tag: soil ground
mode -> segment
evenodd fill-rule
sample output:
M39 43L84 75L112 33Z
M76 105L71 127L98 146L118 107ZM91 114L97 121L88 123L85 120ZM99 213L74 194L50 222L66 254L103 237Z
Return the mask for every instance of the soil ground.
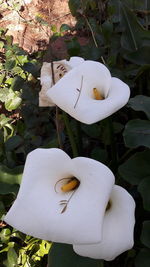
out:
M20 47L21 47L29 53L32 53L38 50L42 50L47 48L49 40L53 33L51 29L52 24L53 26L54 24L58 32L62 24L67 24L72 27L76 22L75 18L71 14L68 5L68 0L20 0L21 4L19 10L14 8L10 4L10 7L7 3L15 1L13 0L9 1L3 0L0 9L0 27L8 29L7 34L13 36L14 43L18 43ZM60 37L52 44L53 48L55 54L56 52L59 59L66 57L66 48L64 40L71 37L69 35L64 37ZM79 42L84 44L88 41L83 37L79 37ZM39 18L45 21L49 25L44 25L38 21Z

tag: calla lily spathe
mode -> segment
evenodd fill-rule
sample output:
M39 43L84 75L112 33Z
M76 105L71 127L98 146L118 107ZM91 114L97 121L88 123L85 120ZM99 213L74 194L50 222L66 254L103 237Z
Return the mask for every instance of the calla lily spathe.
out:
M52 100L52 99L47 97L46 93L48 89L52 87L53 83L52 76L52 68L51 63L44 62L41 69L41 77L40 79L42 87L40 92L39 95L39 106L42 107L55 106L55 104ZM55 61L53 62L54 76L55 82L56 82L60 79L68 72L75 67L79 65L84 62L84 59L80 57L71 57L69 61L65 60Z
M98 62L92 61L85 61L81 58L73 57L68 62L63 60L59 62L54 62L54 67L55 85L52 85L52 74L51 67L50 63L44 63L41 72L41 79L42 89L40 93L39 104L41 106L51 106L56 105L69 114L74 118L82 122L87 124L91 124L103 119L109 116L117 111L125 105L128 101L130 94L130 90L127 84L126 84L119 79L111 76L109 71L104 64ZM100 99L96 99L94 94L94 90L97 90L98 94L100 94ZM57 64L61 63L59 69ZM71 65L71 60L74 64Z
M5 218L5 221L12 226L22 232L33 236L39 238L56 242L75 244L83 244L96 243L100 242L102 237L101 235L104 215L111 191L114 184L114 176L110 170L103 164L95 160L89 159L90 158L79 157L72 159L64 152L59 149L54 148L50 149L37 149L28 154L24 170L23 178L17 198ZM75 177L80 181L80 185L75 191L63 192L60 189L60 184L66 184L66 178L70 179L70 177ZM66 210L62 213L64 202L68 200L68 204Z
M47 95L56 105L69 114L74 118L82 122L87 124L91 124L104 119L112 114L118 110L125 105L128 101L130 93L129 87L123 82L117 78L112 78L108 69L102 64L98 62L90 61L85 61L85 62L71 70L53 86L47 91ZM100 100L94 99L93 90L95 87L104 99Z
M110 208L106 212L104 218L102 234L102 240L99 244L81 245L74 245L73 247L76 253L82 256L90 257L96 259L103 259L108 261L112 260L125 251L131 249L133 246L133 236L135 220L134 214L135 210L135 203L132 197L126 190L119 186L115 185L113 188L110 198Z

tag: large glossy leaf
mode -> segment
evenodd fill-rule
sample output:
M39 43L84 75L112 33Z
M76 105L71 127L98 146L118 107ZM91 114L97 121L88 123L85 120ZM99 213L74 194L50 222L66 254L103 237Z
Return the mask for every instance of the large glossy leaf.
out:
M150 97L142 95L139 95L135 96L136 97L130 99L128 103L128 106L132 108L133 110L138 111L142 111L146 114L149 119L150 119Z
M53 244L50 250L48 260L48 267L100 267L100 261L92 259L86 257L82 257L76 254L73 250L72 245L65 244L53 243Z
M150 221L146 221L143 223L143 227L141 235L141 240L143 244L149 248L150 248Z
M142 195L144 209L148 210L149 212L150 210L150 176L148 177L143 179L139 185L138 188L139 193L140 191L141 197Z
M150 163L150 150L147 150L143 152L139 152L135 154L119 167L119 172L122 178L129 182L131 184L136 185L140 183L144 178L150 177L150 167L149 169Z
M135 267L149 267L150 265L150 249L141 249L135 260Z
M126 124L125 129L123 134L125 143L127 147L135 148L136 147L141 146L145 146L150 148L150 121L144 120L136 119L130 121Z

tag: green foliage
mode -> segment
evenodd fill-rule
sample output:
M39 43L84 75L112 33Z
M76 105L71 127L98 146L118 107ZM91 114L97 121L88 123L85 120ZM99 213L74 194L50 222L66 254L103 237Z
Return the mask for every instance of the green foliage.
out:
M131 120L127 123L123 134L126 146L129 147L136 147L143 146L150 147L150 121L146 120L134 119L136 120Z
M143 201L143 205L144 209L150 211L150 197L149 193L150 183L150 176L145 178L144 178L140 183L138 187L138 191L139 191L142 197Z
M49 254L48 263L48 267L59 267L57 266L66 267L71 267L69 266L76 267L99 267L100 265L100 264L97 260L91 259L77 255L74 251L72 247L72 245L65 244L53 243L52 247ZM58 256L59 254L59 258Z
M135 260L135 267L149 267L150 263L150 250L148 249L142 249L137 256Z
M75 27L64 24L59 29L54 25L49 25L39 14L34 18L40 24L51 28L53 35L52 40L69 33L73 33L72 39L66 41L66 45L69 56L81 56L89 60L96 60L106 64L110 70L112 75L121 79L131 87L131 97L126 107L113 115L111 120L107 119L92 125L80 124L69 117L69 122L73 130L72 134L76 144L79 155L93 158L102 162L112 169L117 179L117 184L123 185L133 196L137 205L136 212L135 245L133 250L126 252L112 262L105 262L104 267L114 266L137 267L150 267L150 219L149 215L150 207L150 149L150 96L150 81L149 77L150 69L150 17L149 13L150 7L149 1L131 0L120 1L112 0L106 1L88 0L84 1L78 0L69 0L70 11L77 20ZM29 55L15 44L11 36L7 36L6 30L0 29L0 55L1 59L0 68L0 188L0 215L2 219L16 198L27 154L37 147L49 148L59 146L57 138L55 123L55 108L38 108L38 94L40 90L39 80L41 63L41 52ZM47 256L50 246L48 242L29 237L13 229L7 225L3 224L0 234L1 239L0 266L5 267L13 266L30 267L36 267L47 266ZM49 267L102 266L102 262L78 256L74 253L71 245L53 243L49 256ZM73 158L73 153L62 113L59 111L60 134L64 150ZM0 3L6 5L10 2L9 8L19 9L19 1L1 1ZM86 45L81 45L77 36L83 36L87 38Z
M141 236L141 240L143 244L149 248L150 248L150 221L146 221L143 223L143 227Z
M136 153L125 162L124 164L120 165L119 170L120 175L127 181L131 184L136 185L140 183L142 179L146 178L146 177L150 176L150 170L148 167L150 163L150 150L145 150L144 152L140 152Z
M133 98L130 98L128 105L130 107L134 110L137 111L142 111L146 114L148 119L150 119L150 97L142 95L138 95Z

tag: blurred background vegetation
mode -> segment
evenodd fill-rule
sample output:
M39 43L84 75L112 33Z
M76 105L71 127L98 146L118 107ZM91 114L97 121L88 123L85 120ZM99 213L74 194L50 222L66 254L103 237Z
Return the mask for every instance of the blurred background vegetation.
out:
M71 14L77 21L75 26L63 24L58 31L55 25L49 25L41 15L38 19L40 24L51 28L53 34L50 38L50 42L47 50L29 54L13 42L13 38L7 34L7 29L0 29L0 214L1 218L0 225L0 267L13 267L17 266L26 267L47 266L48 254L50 248L48 267L96 267L100 266L141 267L150 267L150 158L150 37L150 2L146 0L126 0L122 1L112 0L69 0L68 2ZM6 225L3 218L15 199L18 191L27 154L37 147L48 148L60 146L57 139L55 108L38 108L38 94L40 90L40 70L43 60L47 61L61 59L50 48L57 38L70 35L65 42L68 58L72 56L80 56L84 58L102 62L108 67L112 75L121 79L131 87L131 98L126 106L109 118L92 125L82 124L67 116L70 128L66 127L63 113L59 109L59 133L61 137L63 148L70 156L74 156L68 133L70 130L76 144L78 155L89 157L101 161L112 169L116 177L116 183L124 187L134 198L137 204L136 211L135 244L133 249L124 253L111 262L103 262L80 257L74 254L70 245L53 244L51 249L51 243L27 236ZM87 39L86 45L81 45L77 38L82 35ZM1 1L5 3L10 1Z

